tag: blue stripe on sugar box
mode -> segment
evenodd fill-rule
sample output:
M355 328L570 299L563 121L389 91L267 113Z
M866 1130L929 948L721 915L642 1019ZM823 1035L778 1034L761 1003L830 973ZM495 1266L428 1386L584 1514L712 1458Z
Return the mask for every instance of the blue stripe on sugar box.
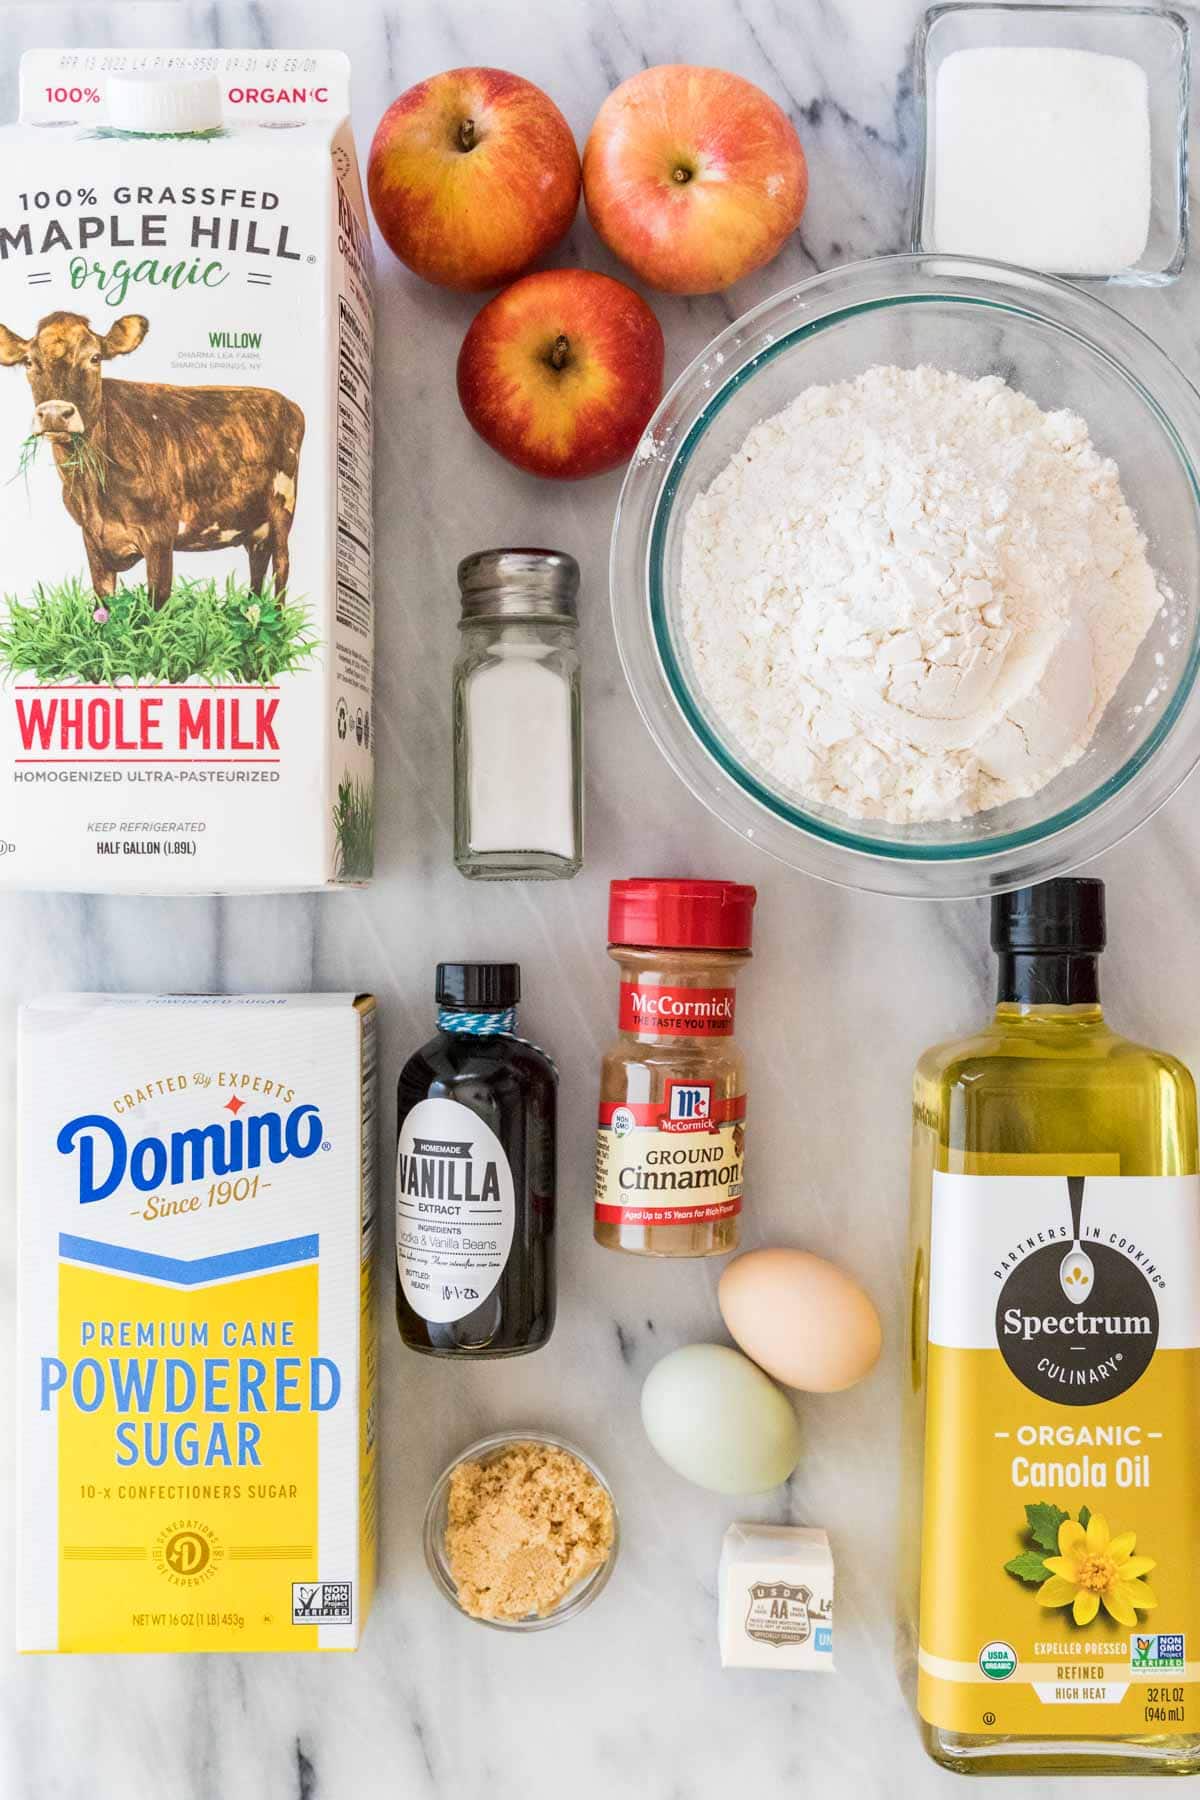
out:
M59 1233L59 1254L62 1259L180 1286L194 1286L319 1259L319 1234L312 1234L194 1259L183 1259L131 1249L65 1233Z

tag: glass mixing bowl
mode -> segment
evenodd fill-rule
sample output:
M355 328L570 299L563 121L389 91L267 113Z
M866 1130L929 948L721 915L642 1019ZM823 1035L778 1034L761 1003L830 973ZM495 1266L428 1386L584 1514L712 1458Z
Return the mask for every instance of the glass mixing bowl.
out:
M1092 294L1027 270L926 253L884 258L820 274L768 300L728 328L679 378L654 417L622 485L611 546L611 592L617 643L634 698L660 750L694 794L726 824L788 865L840 885L897 895L937 898L976 896L1047 879L1089 860L1117 842L1163 804L1200 758L1200 395L1150 338ZM922 362L975 377L996 373L1047 411L1066 407L1086 419L1095 445L1119 464L1124 491L1145 534L1153 567L1174 596L1160 612L1084 754L1034 795L956 822L901 825L862 820L798 798L749 761L707 706L691 671L677 606L684 520L693 501L717 476L757 422L776 413L808 386L852 379L873 365L917 366Z

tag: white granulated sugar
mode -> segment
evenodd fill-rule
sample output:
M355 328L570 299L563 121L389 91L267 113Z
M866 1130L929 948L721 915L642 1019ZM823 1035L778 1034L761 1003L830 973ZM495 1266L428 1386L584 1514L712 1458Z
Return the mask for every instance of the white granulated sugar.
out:
M973 380L939 369L876 367L852 382L809 388L780 414L757 425L685 519L680 596L681 622L700 694L731 743L783 790L858 818L902 823L955 820L1033 793L1082 754L1164 600L1114 463L1096 451L1084 420L1066 411L1045 412L996 376Z
M958 50L945 58L937 75L934 111L933 235L937 248L1071 274L1109 274L1138 263L1146 250L1152 215L1152 141L1148 78L1142 66L1128 58L1054 46L1000 46Z

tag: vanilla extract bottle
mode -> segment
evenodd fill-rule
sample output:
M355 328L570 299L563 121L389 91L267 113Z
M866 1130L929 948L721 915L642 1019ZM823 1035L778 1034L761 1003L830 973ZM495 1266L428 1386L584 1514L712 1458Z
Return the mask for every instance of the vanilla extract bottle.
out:
M556 1071L545 1053L515 1035L521 971L514 963L446 963L436 970L437 1034L410 1058L399 1077L396 1185L397 1320L405 1344L424 1354L454 1358L494 1358L524 1354L540 1348L551 1336L555 1317Z
M1103 883L1070 878L995 898L991 940L999 959L998 1007L976 1035L926 1052L916 1070L913 1117L913 1231L905 1559L910 1579L903 1645L925 1749L938 1764L960 1773L1192 1774L1200 1765L1200 1192L1195 1085L1178 1059L1119 1036L1100 1007L1099 964L1106 937Z

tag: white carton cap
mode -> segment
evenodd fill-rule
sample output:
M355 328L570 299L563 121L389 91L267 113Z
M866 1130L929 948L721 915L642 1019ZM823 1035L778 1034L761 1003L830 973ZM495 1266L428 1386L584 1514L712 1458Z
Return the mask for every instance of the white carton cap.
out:
M222 102L220 86L214 75L186 76L143 74L111 76L107 83L108 123L112 128L140 134L183 134L218 129L222 123Z

